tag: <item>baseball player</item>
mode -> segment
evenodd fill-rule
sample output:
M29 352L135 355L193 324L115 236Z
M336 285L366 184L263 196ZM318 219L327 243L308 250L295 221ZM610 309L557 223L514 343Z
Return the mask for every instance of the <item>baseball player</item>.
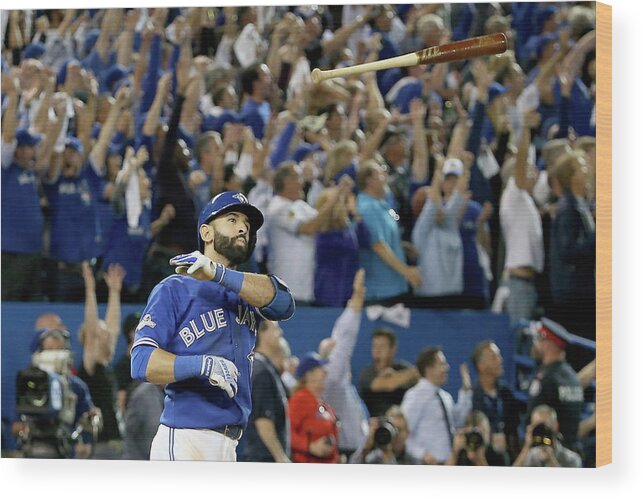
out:
M257 231L263 223L263 215L241 193L223 192L212 199L201 212L198 223L198 251L172 258L169 263L176 266L177 274L164 279L153 289L136 331L131 358L132 378L165 385L165 401L158 431L152 443L150 460L193 460L236 461L236 448L251 411L251 372L255 339L259 323L263 320L288 320L294 313L294 300L287 286L275 276L238 272L233 268L249 258L256 243Z

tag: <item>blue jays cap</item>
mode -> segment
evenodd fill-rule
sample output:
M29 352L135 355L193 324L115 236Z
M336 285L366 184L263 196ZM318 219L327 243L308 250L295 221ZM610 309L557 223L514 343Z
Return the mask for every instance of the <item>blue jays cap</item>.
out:
M115 92L120 85L119 84L123 80L132 72L131 69L118 64L117 64L110 67L104 74L104 87L106 91L111 92Z
M488 102L490 103L497 97L505 93L506 93L506 87L501 84L497 82L492 82L488 88Z
M235 111L226 110L215 120L214 130L220 133L222 133L226 124L229 123L234 124L238 124L242 122L240 116Z
M61 329L53 328L55 329L43 329L36 331L30 342L30 351L32 354L37 352L42 349L42 344L45 339L50 336L55 337L61 340L64 344L66 349L71 349L71 336L69 331Z
M322 148L317 144L302 143L296 147L292 155L292 160L298 163L305 159L307 156L320 150Z
M32 43L27 45L23 51L23 59L37 59L42 56L45 52L45 45L42 43Z
M74 137L67 137L65 141L65 147L73 149L74 151L78 153L82 156L84 152L84 149L82 143L78 138Z
M533 56L539 60L542 55L544 50L548 44L558 42L558 36L554 33L548 33L546 34L540 35L537 39L535 43Z
M227 123L238 124L242 122L238 113L230 110L225 110L223 113L217 116L207 115L203 118L202 125L202 131L215 131L219 133L223 133L224 128Z
M38 134L32 133L26 128L21 128L15 131L15 136L18 148L22 146L32 147L36 146L41 140L41 138Z
M264 223L264 218L259 209L249 203L248 199L243 193L231 191L225 191L212 198L208 204L202 210L198 220L197 233L199 251L203 252L204 246L200 233L200 227L220 215L234 211L243 213L248 217L250 225L250 230L248 248L246 259L250 256L256 244L256 234L258 230Z
M541 33L544 23L550 19L553 15L557 13L558 9L554 6L548 6L539 10L536 16L536 33Z
M109 143L107 150L107 155L110 156L115 155L120 156L124 156L124 154L127 144L126 142L115 142L113 141Z
M299 363L296 370L295 376L299 379L303 377L306 373L315 368L325 366L328 362L328 360L323 358L316 352L310 352L300 357Z

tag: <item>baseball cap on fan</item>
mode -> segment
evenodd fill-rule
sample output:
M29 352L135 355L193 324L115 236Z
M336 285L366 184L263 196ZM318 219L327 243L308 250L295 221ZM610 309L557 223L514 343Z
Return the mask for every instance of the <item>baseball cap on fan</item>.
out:
M506 93L506 87L501 84L497 82L492 82L488 88L488 102L491 103L495 98L500 96Z
M24 146L27 147L33 147L37 145L41 140L40 135L31 132L26 128L21 128L16 130L15 135L16 142L18 147Z
M292 155L292 160L298 163L304 160L308 155L312 154L321 150L321 146L318 144L303 143L299 145L295 149Z
M324 366L324 365L328 364L328 360L323 358L316 352L309 352L301 357L298 365L296 369L296 378L300 379L309 371L315 368Z
M463 171L463 164L461 160L457 158L449 158L445 160L443 167L443 174L445 177L449 175L453 175L458 176L462 175Z
M67 137L65 140L65 148L69 148L78 153L82 156L84 152L84 148L82 143L78 138L74 137Z
M51 329L42 329L35 332L33 337L30 342L30 351L32 354L42 350L42 346L45 339L50 336L61 340L64 344L66 349L71 349L71 337L70 332L64 329L55 328Z
M248 250L246 258L250 256L256 244L256 234L258 230L264 223L264 218L260 210L251 204L243 193L231 191L225 191L212 198L210 202L204 207L199 217L197 228L198 247L200 252L204 252L204 244L200 234L200 227L220 215L234 211L244 213L248 218L250 225L250 230L248 246Z
M532 54L536 59L540 59L547 45L551 43L556 43L560 37L555 33L545 33L547 34L540 35L535 43L534 50L534 54Z
M32 43L27 45L23 51L23 60L30 59L38 59L44 55L46 51L45 45L42 43Z

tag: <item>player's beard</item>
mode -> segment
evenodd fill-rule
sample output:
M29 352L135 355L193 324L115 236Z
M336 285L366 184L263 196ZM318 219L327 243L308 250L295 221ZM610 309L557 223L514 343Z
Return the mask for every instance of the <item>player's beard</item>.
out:
M247 260L248 245L247 241L243 247L238 245L236 241L239 236L232 238L225 236L214 229L214 247L215 251L225 257L230 262L230 266L236 266Z

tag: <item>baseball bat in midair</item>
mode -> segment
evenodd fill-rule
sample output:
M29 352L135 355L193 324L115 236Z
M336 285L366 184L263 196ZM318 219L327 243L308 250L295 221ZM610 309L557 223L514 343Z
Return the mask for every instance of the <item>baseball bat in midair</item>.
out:
M483 56L504 53L507 48L507 39L505 33L496 33L426 48L422 50L391 58L332 70L323 71L316 67L311 74L314 84L328 79L359 74L370 71L376 71L393 68L449 62Z

